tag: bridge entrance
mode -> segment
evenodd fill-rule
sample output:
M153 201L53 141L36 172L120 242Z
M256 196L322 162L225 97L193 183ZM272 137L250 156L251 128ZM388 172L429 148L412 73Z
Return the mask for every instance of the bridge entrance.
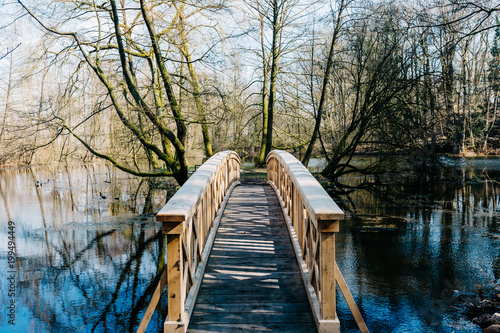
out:
M164 326L164 332L223 332L246 331L297 332L340 332L340 324L336 314L336 284L338 284L361 331L369 332L335 261L335 234L339 229L339 223L344 214L322 187L304 166L290 154L283 151L272 151L267 158L267 185L240 185L240 160L236 152L226 151L216 154L200 167L157 214L157 220L162 222L163 233L167 235L167 265L137 332L144 332L166 285L168 296L168 314Z

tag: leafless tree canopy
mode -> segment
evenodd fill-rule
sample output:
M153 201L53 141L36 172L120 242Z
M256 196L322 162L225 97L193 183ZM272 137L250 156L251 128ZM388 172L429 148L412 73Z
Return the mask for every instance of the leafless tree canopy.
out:
M417 2L340 0L336 1L261 0L255 1L154 1L136 0L19 2L2 5L11 20L0 30L6 37L0 47L1 93L0 124L0 164L45 163L73 160L90 161L97 157L108 160L120 169L142 176L174 176L180 184L187 179L190 158L211 156L216 151L231 149L262 164L271 148L288 149L306 163L314 156L324 158L329 162L322 174L332 179L348 172L374 172L382 167L385 158L362 170L349 163L354 154L365 153L394 158L403 156L420 165L442 153L473 155L499 153L500 25L497 17L500 4L493 1L434 0Z

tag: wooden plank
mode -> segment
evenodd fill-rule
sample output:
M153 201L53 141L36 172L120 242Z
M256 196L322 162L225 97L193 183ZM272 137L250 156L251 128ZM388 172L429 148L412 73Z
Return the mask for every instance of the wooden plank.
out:
M266 231L262 231L259 235L262 237L266 236L270 236L271 238L275 238L280 236L284 237L288 234L287 233L286 229L271 229L273 230ZM243 234L247 234L251 233L251 229L243 227L242 227L238 229L236 225L231 227L224 227L220 228L220 231L223 232L229 233L234 232L234 233L242 235ZM257 237L259 236L255 235L253 236L259 238Z
M336 262L335 263L336 280L343 295L356 322L361 333L370 333L359 310L346 283L340 270Z
M227 332L231 333L238 332L248 332L252 333L267 332L281 333L300 332L315 332L315 326L310 324L304 323L295 323L292 330L290 330L290 324L274 323L256 323L254 324L219 324L197 325L193 325L189 330L189 332L196 333L223 333Z
M229 271L219 270L213 273L206 273L203 278L206 280L222 280L238 278L243 279L250 280L258 278L260 279L264 278L273 279L291 279L296 278L301 279L301 276L299 272L295 271L254 271L240 270L237 269Z
M304 303L308 300L307 296L302 294L302 293L294 295L289 293L278 292L276 293L257 293L243 296L242 298L240 294L232 294L218 295L208 294L198 295L197 304L196 302L195 311L196 311L198 304L219 304L224 303L228 304L239 303L243 303L245 304L257 302L262 303Z
M237 256L233 254L229 254L225 253L215 254L213 252L210 258L211 262L210 270L214 267L218 267L231 266L239 266L243 265L248 266L253 266L255 270L259 268L264 269L269 267L273 267L276 269L283 269L287 267L291 270L294 270L293 264L295 263L294 259L286 255L284 256L275 256L273 261L270 260L265 263L263 263L255 258L253 258L246 256ZM259 258L260 256L256 256Z
M296 323L310 323L313 319L311 314L307 312L303 312L300 308L292 312L269 312L265 313L261 312L228 312L206 313L202 313L194 312L192 318L192 322L196 322L196 325L209 324L241 324L256 323L254 324L263 323L278 323L289 324L291 328Z
M184 228L184 224L181 222L173 222L171 221L165 222L166 221L162 222L162 233L165 234L180 234L183 232Z
M286 332L297 331L298 323L305 322L302 327L305 332L316 331L315 324L288 232L279 203L272 189L266 186L240 186L234 190L225 210L206 268L203 282L200 288L188 331L193 332L215 331L219 332L248 330L257 331L276 330Z
M298 307L303 306L307 308L309 305L306 300L305 302L285 303L278 303L280 302L272 303L251 302L239 303L208 303L200 304L197 309L199 314L219 313L223 312L244 313L250 312L255 313L259 313L280 312L287 313L296 312Z
M137 330L137 333L144 333L151 319L154 312L159 301L163 291L167 283L167 268L165 268L162 273L160 280L153 294L149 304Z
M211 257L211 265L206 269L205 273L212 273L232 271L236 270L240 271L259 272L292 272L296 271L294 266L295 262L293 259L286 258L278 261L274 263L269 263L265 265L261 265L254 259L250 260L243 258L216 258L218 259L217 263L214 263L214 258Z
M276 246L277 247L264 246L244 245L244 244L237 246L238 245L219 244L215 244L213 251L225 251L233 253L231 254L236 254L240 253L243 257L245 253L249 254L260 253L268 253L274 255L278 255L282 254L287 255L293 253L293 250L281 244Z
M252 236L248 236L239 234L235 234L230 237L219 237L217 241L218 244L225 244L223 243L229 244L233 243L238 244L243 244L247 245L250 244L259 246L260 245L264 246L268 245L275 245L288 244L289 240L285 238L265 237L263 238L261 234L260 237Z
M303 283L301 279L297 278L298 279L291 279L287 281L283 280L278 282L273 279L266 279L249 281L248 279L242 279L222 280L216 281L212 280L210 281L204 280L201 288L198 295L207 294L215 295L236 294L246 295L250 293L267 293L271 292L276 293L280 292L289 293L294 293L304 291Z
M237 154L231 151L223 151L214 155L199 168L174 195L162 209L158 213L156 216L156 221L168 221L174 219L174 221L183 221L189 216L191 216L198 205L203 195L206 191L212 179L215 178L220 165L230 159L240 160Z
M340 220L344 218L344 213L337 205L323 188L302 163L301 163L292 155L286 151L274 150L267 156L267 161L274 159L278 160L286 171L286 172L297 186L297 191L299 191L303 199L303 203L308 209L314 220ZM282 189L278 187L282 196L283 196ZM286 204L286 197L283 198ZM282 184L276 184L277 187Z

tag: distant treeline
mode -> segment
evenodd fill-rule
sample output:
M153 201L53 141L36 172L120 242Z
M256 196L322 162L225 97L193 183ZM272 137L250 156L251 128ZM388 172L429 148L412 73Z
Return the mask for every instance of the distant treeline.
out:
M413 164L424 165L440 154L500 154L500 25L496 15L500 10L490 1L433 0L420 2L339 0L335 1L264 0L232 1L147 1L109 0L101 2L46 0L34 4L22 1L2 5L4 41L1 45L0 163L4 165L54 162L76 160L106 159L122 170L141 176L174 176L180 184L188 178L189 158L227 149L234 150L263 164L267 153L273 148L286 149L307 163L313 155L330 161L322 174L332 179L349 172L377 173L391 159L404 157ZM376 153L386 157L361 170L349 161L355 153Z

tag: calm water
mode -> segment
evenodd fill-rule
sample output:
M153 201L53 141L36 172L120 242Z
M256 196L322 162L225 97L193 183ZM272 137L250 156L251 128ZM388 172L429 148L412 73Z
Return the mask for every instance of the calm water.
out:
M366 192L358 191L343 199L342 205L353 210L341 224L341 231L337 237L337 261L358 305L362 311L368 326L374 332L482 332L479 328L469 322L463 313L463 300L473 300L478 298L478 290L484 287L500 290L500 184L482 182L474 179L485 170L489 176L497 175L500 170L500 159L477 159L473 160L449 160L445 161L467 182L437 182L388 188L392 195L390 203ZM343 332L357 332L356 327L343 297L339 296L338 314L343 325Z
M163 266L165 244L160 232L161 227L150 212L159 210L173 190L156 190L148 183L104 165L42 168L0 171L0 293L3 305L15 304L15 326L8 324L10 310L4 305L0 316L0 332L134 332L145 310L152 291L149 286ZM460 298L474 297L477 286L498 286L500 278L500 185L473 181L464 183L434 183L429 186L402 186L393 189L396 199L389 203L367 192L359 191L342 198L341 204L351 209L337 237L337 261L358 305L361 309L372 332L481 332L478 328L468 322L462 313ZM456 169L467 178L487 167L491 175L500 170L500 159L453 162ZM338 295L338 310L343 332L355 332L355 326L343 297ZM11 270L8 253L9 230L8 221L13 221L17 253L15 267ZM151 332L159 332L165 313L156 313L147 329ZM12 288L16 296L8 296Z
M2 306L0 318L0 332L132 332L142 317L147 303L143 295L163 264L162 259L163 243L160 228L151 214L140 214L151 206L156 211L165 203L166 191L156 190L152 192L147 183L104 165L92 165L85 167L49 168L45 167L16 170L0 171L0 292L3 306L15 301L15 326L8 323L10 311ZM8 250L8 220L15 223L14 233L17 250L17 261L13 270L9 265ZM152 330L158 330L161 320L156 315L150 324Z

